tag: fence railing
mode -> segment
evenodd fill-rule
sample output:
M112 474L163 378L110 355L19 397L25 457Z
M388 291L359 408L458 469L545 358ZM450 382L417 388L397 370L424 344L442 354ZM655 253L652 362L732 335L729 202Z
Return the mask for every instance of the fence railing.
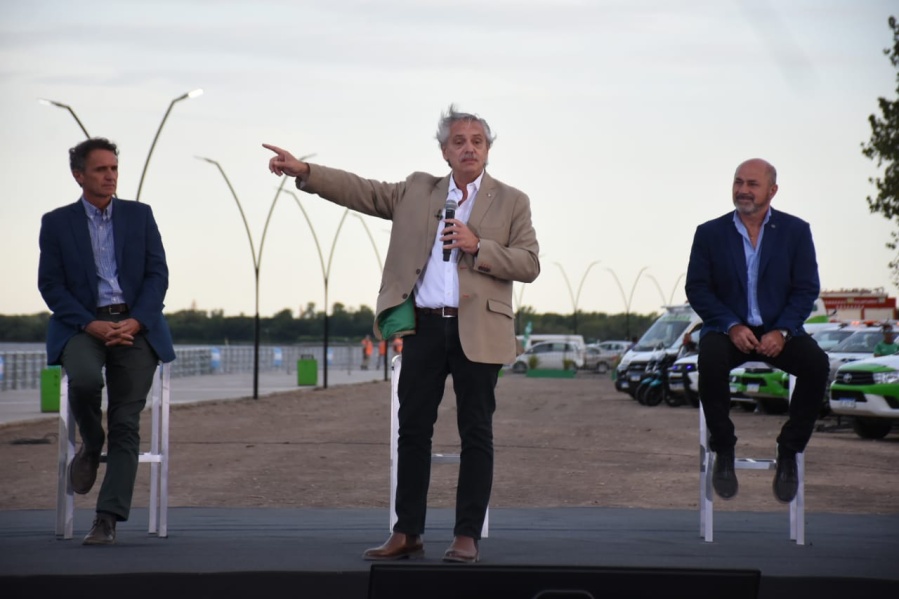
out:
M172 365L171 376L176 377L253 372L254 348L250 345L228 345L224 346L175 346L176 359ZM40 374L46 366L46 351L0 351L0 391L23 389L37 389L40 385ZM260 346L259 359L259 372L295 372L298 359L309 357L316 360L319 368L323 368L323 345L303 344L291 346ZM361 347L353 344L328 345L328 368L335 370L355 370L361 367Z

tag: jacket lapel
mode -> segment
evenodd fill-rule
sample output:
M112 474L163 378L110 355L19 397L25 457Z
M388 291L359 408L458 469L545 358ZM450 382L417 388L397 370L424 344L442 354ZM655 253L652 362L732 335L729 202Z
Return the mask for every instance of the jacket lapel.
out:
M772 258L777 252L777 248L781 243L782 240L780 228L777 226L780 222L779 214L772 208L770 217L765 227L764 235L759 262L759 269L758 276L760 280Z
M479 225L486 215L496 196L496 183L489 174L485 172L481 182L481 187L478 192L468 223L469 227L477 234L479 229Z
M124 212L122 203L113 198L112 203L114 204L112 218L113 233L115 248L114 247L117 271L121 273L123 262L123 256L126 234L126 216Z
M731 217L725 220L728 252L731 258L737 277L741 289L744 294L747 292L747 281L748 273L746 263L745 252L743 246L744 240L733 221Z
M67 220L70 224L76 252L83 265L86 281L95 305L98 298L98 280L88 226L88 221L84 206L80 199L70 207L73 217Z

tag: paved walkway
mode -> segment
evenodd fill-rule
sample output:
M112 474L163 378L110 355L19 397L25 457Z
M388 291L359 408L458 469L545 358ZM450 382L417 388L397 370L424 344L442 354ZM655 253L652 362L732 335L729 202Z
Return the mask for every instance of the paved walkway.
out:
M253 397L253 372L234 374L220 374L171 378L171 404L194 403L204 401ZM58 418L57 412L42 413L40 409L40 389L27 389L26 390L0 391L0 425L44 418ZM298 387L296 373L278 372L261 372L259 378L259 396L302 389L311 389L315 387ZM384 380L383 370L340 370L328 369L328 387L333 386ZM318 375L318 386L323 386L324 374L320 368Z

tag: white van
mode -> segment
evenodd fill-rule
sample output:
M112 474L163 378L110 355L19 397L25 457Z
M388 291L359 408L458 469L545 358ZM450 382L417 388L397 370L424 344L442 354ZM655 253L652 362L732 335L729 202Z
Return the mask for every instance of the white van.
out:
M689 304L674 306L666 306L664 315L660 316L632 348L624 354L617 368L615 384L616 389L633 395L650 361L658 360L666 354L671 357L676 356L681 347L684 334L697 328L702 321Z
M550 342L574 343L583 352L586 346L585 341L582 335L574 334L532 334L526 337L520 334L516 337L522 347L522 351L526 351L532 347L535 343Z

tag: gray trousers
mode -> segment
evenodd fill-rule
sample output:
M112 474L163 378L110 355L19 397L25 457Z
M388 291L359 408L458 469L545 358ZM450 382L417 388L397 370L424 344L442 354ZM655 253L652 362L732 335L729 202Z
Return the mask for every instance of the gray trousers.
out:
M129 517L138 464L140 440L140 419L158 362L158 357L143 335L135 336L134 345L106 347L102 341L83 331L70 339L62 353L62 365L68 377L69 402L86 451L100 454L105 442L107 446L107 461L105 475L99 492L96 511L114 515L121 522ZM107 433L103 430L101 400L104 383L107 387ZM104 320L127 318L120 316L99 317ZM102 375L105 366L105 383Z

